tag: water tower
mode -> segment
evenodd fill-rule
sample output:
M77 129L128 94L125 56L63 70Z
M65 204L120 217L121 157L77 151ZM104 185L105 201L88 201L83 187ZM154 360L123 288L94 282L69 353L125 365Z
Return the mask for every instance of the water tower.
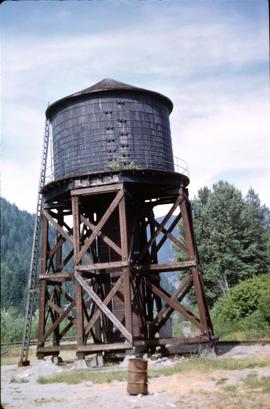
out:
M89 88L59 100L48 107L46 117L51 126L53 159L53 180L43 187L42 224L42 258L40 278L39 327L37 354L39 358L49 355L56 356L63 350L73 349L79 358L92 353L124 351L135 348L152 349L172 343L209 343L214 339L212 327L204 292L201 272L192 224L191 208L187 188L189 180L186 174L175 169L171 141L169 116L173 108L172 102L165 96L155 92L106 79ZM196 334L186 337L174 337L164 329L174 311L180 314L197 328ZM163 288L161 276L173 271L187 271L177 289L171 294ZM163 264L159 262L160 249L169 240L182 254L181 260ZM198 308L198 317L180 303L192 288ZM169 205L167 213L161 220L156 218L155 209L164 204ZM173 235L173 230L181 219L183 226L183 236L181 240ZM70 334L76 337L76 343L62 342Z

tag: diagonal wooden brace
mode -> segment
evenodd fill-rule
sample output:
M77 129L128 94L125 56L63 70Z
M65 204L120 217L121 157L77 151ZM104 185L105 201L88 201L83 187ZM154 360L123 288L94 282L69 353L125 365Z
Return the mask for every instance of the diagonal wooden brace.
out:
M60 307L51 301L49 300L47 303L47 305L51 308L56 312L61 315L66 311L64 310ZM66 318L71 322L72 322L72 324L75 319L72 315L68 315Z
M71 304L64 310L63 314L58 317L58 318L45 334L43 336L39 341L39 344L42 344L49 336L60 324L69 314L69 313L74 307L76 303L76 302L74 299Z
M142 250L140 256L142 259L150 247L155 241L157 237L160 233L171 216L175 210L179 205L182 202L183 198L180 194L171 208L155 232Z
M60 234L62 236L73 245L73 237L68 234L53 218L44 208L43 210L43 214L48 221L53 225Z
M189 311L187 310L180 304L176 301L172 299L172 298L165 290L158 287L154 284L148 279L146 278L145 280L148 287L156 294L161 298L163 298L170 307L177 311L187 319L203 331L207 331L207 328L203 326L199 320Z
M77 271L75 271L75 278L77 281L87 293L91 296L94 301L102 311L113 323L119 330L127 339L128 341L132 342L132 336L131 334L121 323L109 309L101 300L88 284L87 284Z
M98 237L102 240L117 253L121 256L122 256L122 251L120 247L109 238L109 237L102 233L101 229L97 234ZM93 233L97 227L93 224L83 216L81 216L81 220L84 224L90 228Z
M86 252L98 235L102 228L110 217L113 212L116 208L123 197L124 193L122 189L121 191L119 191L109 207L95 228L91 235L85 242L85 243L78 254L75 260L76 264L80 264L79 263Z
M154 320L151 323L149 327L149 331L151 336L152 336L159 330L162 325L163 321L168 319L171 314L174 310L167 302L158 313ZM171 300L172 300L180 303L182 300L186 295L191 287L193 282L192 277L190 274L189 276L185 277L181 283L181 284L178 289L177 288L173 294L172 293Z
M119 289L122 283L124 277L120 276L116 283L103 301L102 301L105 306L107 306L114 296ZM88 323L85 329L85 335L88 335L89 332L96 322L97 320L102 314L101 310L100 309L96 311L93 316Z
M171 232L164 227L161 230L164 234L166 238L167 238L175 244L175 246L179 248L187 254L188 254L188 252L187 248L182 242L175 238ZM160 224L155 220L154 219L154 224L158 227L156 228L160 228Z

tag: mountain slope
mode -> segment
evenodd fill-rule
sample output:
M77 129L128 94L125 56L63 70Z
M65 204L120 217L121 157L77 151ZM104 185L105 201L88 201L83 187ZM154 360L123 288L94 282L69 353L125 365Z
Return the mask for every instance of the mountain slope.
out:
M19 310L24 309L25 294L27 285L29 266L31 254L34 220L34 216L27 212L19 210L16 205L10 203L3 198L0 198L1 214L1 306L7 308L14 306Z

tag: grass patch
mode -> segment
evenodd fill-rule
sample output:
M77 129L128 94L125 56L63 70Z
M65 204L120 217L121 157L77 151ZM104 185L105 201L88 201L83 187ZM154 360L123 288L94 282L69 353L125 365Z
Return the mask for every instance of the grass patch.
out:
M46 377L39 377L36 381L40 384L59 383L76 384L80 383L84 381L90 381L94 383L109 383L114 380L122 381L123 380L127 380L127 371L121 371L101 372L97 372L85 370L81 371L75 371L64 373L58 374L54 376Z
M148 371L149 378L151 378L162 376L169 376L180 373L197 372L207 373L214 370L236 370L250 368L264 367L268 365L270 366L270 359L259 359L255 360L254 359L241 360L221 358L214 359L204 358L196 358L198 357L184 360L172 367L153 369ZM97 372L89 370L84 370L80 371L72 371L48 377L39 377L37 381L40 384L58 383L77 384L86 381L90 381L94 383L109 383L114 380L123 381L127 381L127 370Z
M237 387L234 385L224 385L223 388L224 391L231 394L235 394L237 391Z
M250 359L243 360L239 359L234 359L222 358L212 359L201 357L196 357L181 362L173 367L158 369L160 370L149 370L149 377L156 377L162 375L167 376L172 375L178 373L182 373L195 371L198 372L206 372L216 370L235 370L248 369L262 367L270 366L270 360L264 359L256 359L258 360Z
M27 383L30 381L24 378L18 379L17 379L13 377L10 381L10 383L19 383L19 384L23 383Z
M270 377L259 377L255 374L250 374L244 379L243 380L244 385L249 389L259 389L260 391L261 392L266 393L270 393Z

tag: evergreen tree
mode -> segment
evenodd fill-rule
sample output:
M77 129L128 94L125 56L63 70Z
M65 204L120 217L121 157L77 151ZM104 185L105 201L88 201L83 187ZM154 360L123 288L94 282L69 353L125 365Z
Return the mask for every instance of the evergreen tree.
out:
M266 218L268 209L261 206L259 198L253 189L250 189L245 198L245 204L243 213L244 229L244 240L243 238L244 250L243 259L245 263L245 268L248 276L252 276L258 274L259 271L263 273L267 271L269 263L267 247L267 243L269 239L269 230Z
M29 212L19 210L14 204L10 204L7 200L0 198L1 212L1 307L8 308L13 307L20 311L24 311L26 290L27 284L30 260L33 236L34 218Z
M214 303L218 298L225 295L229 289L240 281L258 274L264 274L269 272L269 257L268 253L269 245L269 210L261 205L257 194L251 189L244 199L241 192L227 182L221 181L214 185L212 192L207 188L200 189L197 196L192 203L193 208L194 226L200 259L204 274L205 286L210 305Z

